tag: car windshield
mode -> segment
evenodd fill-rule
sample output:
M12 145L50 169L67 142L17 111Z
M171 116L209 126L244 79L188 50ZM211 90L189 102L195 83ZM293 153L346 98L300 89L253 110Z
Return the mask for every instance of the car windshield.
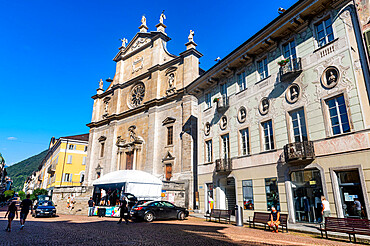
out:
M38 204L38 206L54 206L52 202L50 201L40 201Z

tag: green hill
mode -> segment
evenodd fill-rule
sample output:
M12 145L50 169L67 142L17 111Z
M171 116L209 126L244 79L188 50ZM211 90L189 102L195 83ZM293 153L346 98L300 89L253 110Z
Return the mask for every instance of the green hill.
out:
M13 190L17 191L23 189L24 182L28 176L32 174L35 171L37 171L39 166L46 155L48 150L46 150L36 155L24 160L17 163L11 166L6 168L7 171L7 175L13 180Z

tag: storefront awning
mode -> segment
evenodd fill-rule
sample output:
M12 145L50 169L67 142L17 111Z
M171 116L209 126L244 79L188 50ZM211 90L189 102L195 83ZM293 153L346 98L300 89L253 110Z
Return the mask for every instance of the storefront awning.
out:
M162 181L156 177L149 173L137 170L118 170L120 171L116 171L109 173L94 181L93 180L93 185L96 186L111 184L131 183L150 184L162 185Z

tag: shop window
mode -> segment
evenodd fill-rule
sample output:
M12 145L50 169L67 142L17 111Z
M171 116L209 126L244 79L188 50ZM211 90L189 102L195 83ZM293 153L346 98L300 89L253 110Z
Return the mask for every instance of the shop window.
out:
M166 164L165 168L166 168L165 172L166 180L169 181L170 181L170 180L172 176L172 164Z
M274 142L273 131L272 124L272 120L268 120L268 121L262 123L262 127L264 140L264 150L271 150L275 148Z
M167 145L173 145L173 126L169 126L168 128L167 126Z
M316 223L322 222L322 218L321 211L322 210L321 197L323 193L320 170L315 169L305 170L295 171L290 174L292 186L293 202L296 220L299 222L303 222Z
M67 164L72 164L72 155L68 155L67 160Z
M211 97L211 93L206 93L205 95L206 109L212 107Z
M316 24L315 27L317 37L318 45L319 47L323 46L328 43L334 40L334 36L333 31L331 18L329 18Z
M257 62L257 66L260 79L261 80L262 80L268 77L268 62L267 58L265 58L262 60Z
M327 100L326 102L329 112L330 121L332 133L334 135L342 134L343 133L350 132L350 128L349 119L345 102L344 96L342 95Z
M104 153L105 143L103 143L105 142L101 143L100 153L100 157L103 157L104 155Z
M308 140L307 133L305 118L304 109L300 109L290 112L291 126L293 137L294 142L301 142L306 141Z
M254 208L253 190L253 184L252 180L244 180L242 181L243 197L243 205L245 210L253 210Z
M241 144L241 154L244 155L249 155L250 153L250 149L249 134L249 130L247 127L246 129L240 130Z
M279 195L277 182L277 178L265 178L265 186L267 205L267 210L270 211L272 206L274 206L279 212L280 210Z
M206 162L208 163L212 162L212 151L213 153L212 146L212 140L208 140L207 142L206 140Z
M213 183L208 183L206 184L207 188L207 207L208 207L207 211L209 212L214 208L214 204L213 189Z
M239 91L242 91L246 89L247 88L246 77L245 72L243 72L237 75L237 79L238 83Z

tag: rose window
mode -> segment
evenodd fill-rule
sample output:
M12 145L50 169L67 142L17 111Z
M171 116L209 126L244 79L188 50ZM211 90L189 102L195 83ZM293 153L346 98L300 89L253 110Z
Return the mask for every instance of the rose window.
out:
M132 92L131 90L130 101L132 106L136 107L142 104L143 99L145 94L145 89L144 84L140 83L133 87Z

